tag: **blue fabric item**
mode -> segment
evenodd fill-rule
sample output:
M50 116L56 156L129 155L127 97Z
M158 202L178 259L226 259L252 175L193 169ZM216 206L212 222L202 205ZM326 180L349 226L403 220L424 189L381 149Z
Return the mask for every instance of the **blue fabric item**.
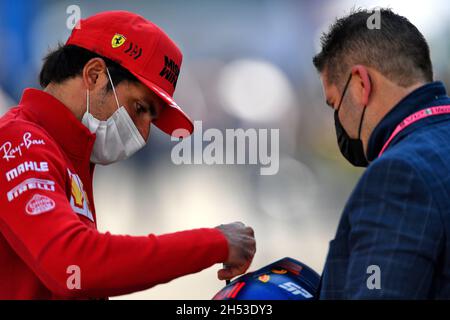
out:
M380 122L371 135L368 146L368 158L371 162L352 193L344 209L335 238L331 242L321 281L320 299L450 299L450 294L450 193L450 115L437 115L422 119L406 128L394 138L382 156L378 157L379 152L396 127L403 119L417 111L433 106L450 105L450 100L441 82L434 82L423 86L412 92L396 105Z
M306 265L290 257L286 257L268 265L256 271L247 273L234 280L217 293L212 300L312 300L318 298L318 288L320 280L320 276L313 270Z

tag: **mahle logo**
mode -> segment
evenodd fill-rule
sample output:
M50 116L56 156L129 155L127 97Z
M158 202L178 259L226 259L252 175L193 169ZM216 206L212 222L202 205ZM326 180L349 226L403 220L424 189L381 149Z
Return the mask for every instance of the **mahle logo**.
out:
M115 34L111 41L111 44L113 48L117 48L121 46L125 43L126 39L126 37L120 34Z

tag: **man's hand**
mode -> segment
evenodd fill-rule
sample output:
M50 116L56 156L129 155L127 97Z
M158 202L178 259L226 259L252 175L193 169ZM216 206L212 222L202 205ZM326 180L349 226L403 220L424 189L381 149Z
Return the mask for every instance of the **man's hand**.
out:
M218 276L219 280L228 280L246 272L252 262L256 249L256 244L253 229L240 222L236 222L228 224L222 225L215 227L220 230L228 240L229 250L229 254L228 258L224 263L224 268L218 271Z

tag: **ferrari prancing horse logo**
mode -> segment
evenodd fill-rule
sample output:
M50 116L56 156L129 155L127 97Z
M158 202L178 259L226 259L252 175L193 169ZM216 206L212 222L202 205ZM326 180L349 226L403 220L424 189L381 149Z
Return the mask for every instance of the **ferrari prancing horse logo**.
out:
M125 43L126 39L126 37L120 34L115 34L112 39L111 42L111 44L113 48L117 48L121 46Z

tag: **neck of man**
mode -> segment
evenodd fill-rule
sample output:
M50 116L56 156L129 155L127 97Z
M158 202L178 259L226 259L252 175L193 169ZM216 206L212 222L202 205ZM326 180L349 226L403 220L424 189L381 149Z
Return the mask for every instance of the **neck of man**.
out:
M379 85L372 87L372 94L377 97L370 109L366 110L365 121L364 119L363 128L361 134L361 138L363 142L364 150L365 154L367 155L368 142L373 131L376 127L391 110L405 97L418 88L426 83L422 81L416 82L409 86L405 87L399 85L380 75L378 76L383 78L376 82Z
M85 111L86 103L86 96L84 95L79 96L78 92L83 92L81 87L80 90L74 90L74 86L78 85L75 81L75 79L70 79L60 84L52 83L48 84L46 88L43 91L51 95L62 103L74 114L77 119L81 121L82 118Z

